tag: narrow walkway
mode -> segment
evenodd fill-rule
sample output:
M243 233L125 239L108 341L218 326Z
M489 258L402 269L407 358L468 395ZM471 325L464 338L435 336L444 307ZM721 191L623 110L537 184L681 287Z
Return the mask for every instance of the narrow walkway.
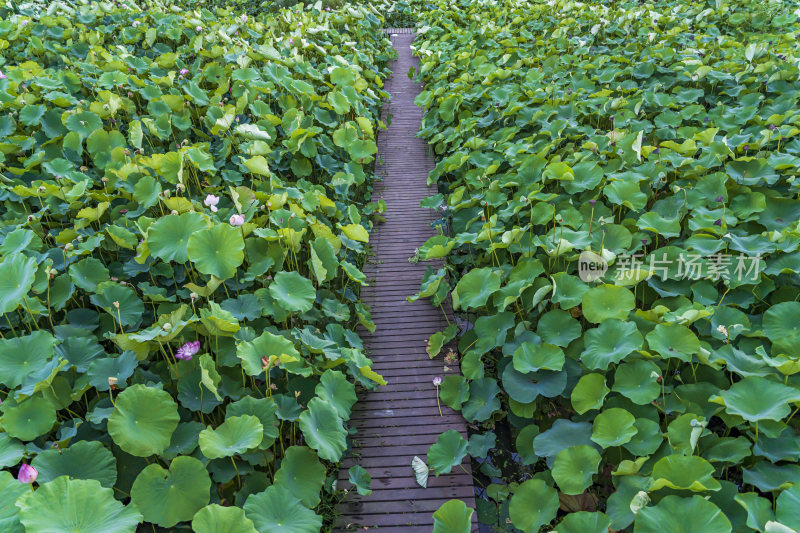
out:
M459 498L475 509L472 477L459 467L448 475L430 476L427 489L417 485L411 463L415 455L425 461L428 449L445 430L456 429L466 438L466 424L460 414L442 405L442 417L438 411L433 377L446 375L442 355L431 361L426 352L426 342L430 335L447 327L446 318L425 299L410 303L405 298L418 292L427 264L408 262L417 248L435 233L430 226L435 217L434 210L420 208L420 200L435 193L426 186L427 176L435 163L424 140L415 138L423 114L413 101L422 89L406 76L410 67L418 68L418 60L412 56L410 48L415 34L391 33L392 42L400 56L392 64L393 75L385 86L392 97L388 107L392 123L378 138L379 155L383 162L376 170L384 180L375 186L374 199L384 198L387 205L386 222L377 227L371 238L376 256L366 268L367 277L376 281L362 292L363 301L370 306L377 329L374 334L364 336L374 370L384 376L388 384L359 398L351 419L358 432L355 438L353 457L346 460L340 473L340 488L349 488L347 468L358 462L372 477L372 494L366 497L349 494L340 508L339 529L348 530L379 527L379 531L431 532L434 512L447 500ZM458 363L448 365L450 373L459 373ZM470 465L467 457L462 465L469 473Z

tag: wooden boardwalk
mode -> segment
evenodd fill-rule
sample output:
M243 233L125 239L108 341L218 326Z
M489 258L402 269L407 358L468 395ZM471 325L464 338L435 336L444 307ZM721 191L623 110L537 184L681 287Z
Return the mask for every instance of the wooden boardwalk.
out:
M370 239L376 255L365 268L366 277L376 281L362 291L363 301L370 306L377 331L363 336L375 371L383 375L388 384L360 397L350 420L359 433L355 434L353 455L344 462L340 475L339 488L349 488L347 469L357 462L372 476L372 494L361 498L353 490L339 507L338 531L376 528L380 531L431 532L433 523L432 514L447 500L459 498L475 509L473 486L469 458L449 474L429 478L427 490L417 485L411 463L415 455L426 461L428 447L446 430L455 429L466 438L466 424L460 414L442 405L439 415L433 378L447 375L442 355L431 361L426 352L426 342L430 335L447 327L445 317L426 300L409 303L405 298L418 292L427 264L408 262L418 247L435 233L430 224L436 218L434 210L421 208L420 200L435 193L425 183L435 163L424 140L415 138L423 113L413 102L422 89L406 76L411 65L418 69L418 60L411 55L412 32L390 31L392 41L399 54L392 66L393 74L385 86L392 97L387 106L392 119L388 131L379 133L378 148L382 164L376 168L383 181L376 184L373 199L383 198L387 203L386 222L378 226ZM447 364L450 373L459 373L458 363ZM477 530L476 513L473 513L473 529Z

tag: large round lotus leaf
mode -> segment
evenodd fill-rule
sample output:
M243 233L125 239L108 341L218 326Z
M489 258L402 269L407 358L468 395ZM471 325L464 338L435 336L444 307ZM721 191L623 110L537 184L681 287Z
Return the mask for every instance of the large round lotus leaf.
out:
M581 356L581 362L590 369L607 370L610 364L620 362L627 355L642 347L643 339L634 322L625 322L614 319L609 319L596 328L586 331L584 337L585 349Z
M22 496L30 492L30 488L27 484L21 483L13 477L11 473L7 471L0 471L0 530L4 533L26 533L19 521L18 511L15 505L16 501Z
M18 500L19 518L27 532L52 533L78 532L83 533L134 533L142 517L135 505L125 506L114 498L113 489L103 487L97 480L88 480L70 479L65 475L53 481L43 484L34 492L29 492Z
M322 459L334 462L339 461L346 448L346 437L347 433L340 418L337 413L335 407L325 400L316 397L309 401L307 410L303 411L299 418L299 425L308 445L316 451Z
M69 266L69 275L73 283L78 287L86 291L94 292L99 284L110 280L110 274L106 266L98 259L91 256Z
M700 496L695 495L690 498L682 498L675 495L671 495L661 499L657 505L644 507L637 512L634 524L634 533L732 533L732 524L716 505Z
M322 518L304 505L284 487L272 485L263 492L250 495L244 505L245 514L254 524L259 533L318 533L322 526Z
M534 438L533 445L536 455L547 458L548 466L552 467L553 461L556 455L562 450L569 447L585 444L593 446L594 444L591 439L592 431L592 425L587 422L575 422L565 419L558 419L553 424L550 429L541 433Z
M126 389L116 397L114 410L108 419L108 431L115 443L124 451L134 456L145 457L162 453L170 444L172 434L179 422L178 407L170 395L163 390L138 384Z
M315 393L322 399L327 401L336 408L338 414L344 420L349 420L352 406L356 403L357 399L355 391L355 386L347 380L345 375L341 372L329 369L324 372L320 379L320 383L315 387Z
M226 409L226 416L227 418L245 415L257 416L263 427L263 439L259 446L260 449L265 449L272 445L274 441L278 436L277 415L276 417L277 406L273 400L269 398L263 398L257 399L250 396L245 397L228 405Z
M292 341L280 335L275 335L265 330L261 335L249 342L242 342L237 347L237 357L241 360L244 371L249 375L254 376L264 373L262 358L265 357L270 358L273 356L279 358L282 363L289 362L300 357Z
M0 339L0 383L12 389L20 385L29 374L42 368L53 356L55 352L56 339L48 332L41 329L25 336Z
M583 414L588 411L594 409L600 409L606 396L610 391L606 384L605 375L598 373L590 373L582 376L571 393L571 402L573 407L578 414Z
M8 435L23 441L31 441L38 437L47 433L51 430L56 421L56 411L51 403L40 396L36 396L23 401L19 404L6 409L2 419L2 427Z
M571 342L580 336L582 331L580 323L567 312L561 309L556 309L546 313L539 319L536 332L541 338L543 342L552 344L557 346L566 347Z
M534 451L534 439L539 433L539 427L535 424L529 424L520 430L515 443L517 452L520 454L523 464L528 465L533 464L539 460L539 458Z
M198 511L209 503L211 484L211 480L205 467L201 461L193 457L179 456L172 461L168 471L158 464L150 464L139 473L131 489L131 501L141 510L145 520L167 528L171 527L179 522L191 520Z
M516 370L523 373L535 372L539 370L547 370L560 371L563 367L565 360L565 356L563 350L558 346L551 344L536 344L529 342L524 342L513 352L513 365Z
M259 445L263 438L263 426L257 417L250 415L243 415L228 418L215 429L209 427L199 433L199 446L204 456L213 459L241 454Z
M470 387L467 381L463 376L449 375L444 378L442 384L439 388L439 397L442 403L450 407L455 410L460 410L465 401L469 398L470 392Z
M738 415L751 422L762 420L780 421L790 413L789 403L800 403L800 390L760 376L751 376L735 383L727 390L721 392L719 396L713 397L709 400L726 406L726 411L730 414Z
M634 425L637 432L629 441L622 446L634 455L642 457L650 455L656 451L661 445L663 438L660 427L657 422L646 418L638 418Z
M212 275L223 280L231 278L235 275L237 269L242 263L244 259L244 242L241 231L236 227L226 224L216 224L212 226L194 233L188 238L187 249L187 256L201 273Z
M211 504L198 511L194 516L191 524L193 533L258 533L252 521L246 517L245 512L241 509L234 506L226 507L216 504Z
M435 443L429 447L427 458L427 463L430 469L437 475L450 472L453 467L459 465L467 454L467 450L468 442L455 430L448 430L440 435Z
M137 295L133 288L129 286L124 286L112 281L108 281L98 285L96 293L90 296L90 301L95 305L101 308L124 326L134 325L140 321L144 312L144 305Z
M20 442L12 438L7 433L3 432L0 435L0 468L11 467L16 465L23 457L25 453L25 446Z
M773 344L773 352L781 353L797 356L800 344L800 325L797 317L800 317L800 302L782 302L773 306L765 312L763 317L762 328L764 332Z
M49 449L39 454L31 463L39 471L37 480L40 484L51 481L63 475L67 475L74 479L95 479L105 487L113 487L117 479L116 460L111 451L100 442L94 441L77 441L64 450Z
M521 403L532 403L539 395L550 398L557 396L563 392L567 383L567 373L560 371L549 371L545 370L524 374L516 370L512 364L508 364L502 374L502 383L505 390L512 399Z
M575 495L583 493L592 483L592 476L596 473L602 457L592 446L580 445L567 448L561 451L556 455L552 471L553 478L562 492L569 495Z
M559 523L553 531L553 533L608 533L611 525L611 520L607 515L601 512L596 512L581 511L570 513Z
M721 487L718 481L712 477L715 471L714 467L703 458L696 456L671 455L662 458L654 464L651 476L653 481L650 488L651 491L666 487L681 490L690 490L696 492L701 492L709 490L714 491L719 490Z
M495 411L501 408L501 403L498 396L501 391L495 379L486 377L473 380L469 385L469 391L468 398L462 409L462 413L465 419L469 421L483 421L489 419Z
M614 381L613 390L628 398L633 402L639 405L645 405L656 399L661 391L658 377L661 373L660 369L654 362L643 360L637 360L619 365L614 374Z
M656 352L664 358L677 358L684 362L688 362L692 360L692 356L700 352L700 342L696 335L687 327L679 324L672 325L662 324L657 324L653 330L647 334L646 338L649 348Z
M207 228L207 223L205 217L199 213L193 212L188 212L178 215L168 215L159 219L150 226L147 231L147 244L151 254L165 261L174 261L178 263L184 263L188 260L187 247L190 238L193 234Z
M5 257L0 264L0 315L13 311L24 303L24 299L33 284L37 268L37 262L35 258L27 257L21 253Z
M440 506L438 510L433 513L434 522L433 533L469 533L472 528L471 520L474 510L470 508L461 500L449 500Z
M67 127L71 132L75 132L79 134L81 138L85 138L95 131L102 128L102 120L95 113L88 111L83 111L69 115L65 122Z
M285 455L274 477L274 485L283 487L302 502L307 508L315 508L320 502L320 491L325 480L326 469L320 462L315 452L306 446L292 446L286 450Z
M604 285L589 289L583 296L582 301L582 309L584 317L590 322L595 323L601 323L609 319L614 319L623 320L627 318L629 313L635 308L635 299L633 293L626 288L612 285Z
M281 271L275 275L273 280L269 287L270 294L275 300L278 305L285 310L291 312L305 312L311 310L316 296L316 292L311 281L294 271Z
M620 408L610 408L598 414L594 419L591 440L604 448L621 445L629 442L638 431L635 425L635 418L631 413L624 409Z
M463 309L476 308L484 306L491 295L499 289L502 281L502 273L499 269L485 268L476 268L471 270L466 275L462 276L452 294L453 298L453 305L455 309L461 308Z
M509 506L509 515L513 525L525 533L537 533L542 526L550 523L556 516L559 506L558 492L540 479L531 479L519 485L511 498Z

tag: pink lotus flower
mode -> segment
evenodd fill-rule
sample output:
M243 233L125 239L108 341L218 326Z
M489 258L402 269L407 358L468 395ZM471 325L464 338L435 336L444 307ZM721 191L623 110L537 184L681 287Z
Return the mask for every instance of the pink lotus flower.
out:
M196 28L195 28L197 32L201 32L202 31L202 27L200 26L196 26Z
M184 68L180 69L180 75L183 76L184 76L189 73L189 70L187 68Z
M290 37L289 42L290 45L293 44L293 41Z
M244 218L243 216L238 214L235 214L230 217L229 222L232 226L241 226L244 222Z
M141 23L141 22L137 20L132 22L132 27L136 27L140 25Z
M434 386L438 386L437 387L442 384L442 378L438 376L435 376L432 381Z
M32 483L37 479L38 475L38 471L32 466L27 464L23 464L20 468L18 475L18 480L22 483Z
M189 361L199 350L201 345L200 341L192 341L186 343L178 349L174 358Z
M248 15L246 14L242 14L240 18L240 19L242 23L246 23L248 19Z
M7 79L7 77L1 70L0 73L0 79Z
M23 26L23 27L27 25L30 21L26 19L27 20L22 20L21 22L21 26Z
M212 212L217 212L218 210L216 206L218 205L220 198L211 194L208 194L203 203L210 208Z

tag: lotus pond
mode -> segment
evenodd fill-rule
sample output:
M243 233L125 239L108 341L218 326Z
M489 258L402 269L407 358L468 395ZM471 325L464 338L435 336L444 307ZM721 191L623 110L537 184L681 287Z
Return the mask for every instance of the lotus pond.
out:
M372 221L385 207L370 201L383 84L394 49L380 31L380 12L369 5L331 9L318 4L265 13L96 2L57 2L42 10L35 4L0 6L0 464L0 528L4 532L74 531L104 533L143 531L315 532L330 526L335 502L344 497L336 485L356 385L370 387L383 382L366 355L355 327L374 329L368 310L358 300ZM350 475L359 492L369 491L369 475L356 465Z
M415 44L426 89L416 101L426 109L421 133L439 159L429 179L440 192L424 202L441 213L440 234L420 246L421 259L447 258L446 268L428 271L420 292L435 305L450 296L462 327L437 334L437 342L457 336L463 375L444 378L440 398L472 423L470 441L445 433L428 456L434 474L472 453L479 480L478 518L496 531L663 532L800 531L800 438L796 413L800 404L800 242L798 74L800 15L794 3L734 1L700 2L565 2L437 2L434 10L420 9L420 34ZM442 520L468 516L471 511L450 502L439 511Z

